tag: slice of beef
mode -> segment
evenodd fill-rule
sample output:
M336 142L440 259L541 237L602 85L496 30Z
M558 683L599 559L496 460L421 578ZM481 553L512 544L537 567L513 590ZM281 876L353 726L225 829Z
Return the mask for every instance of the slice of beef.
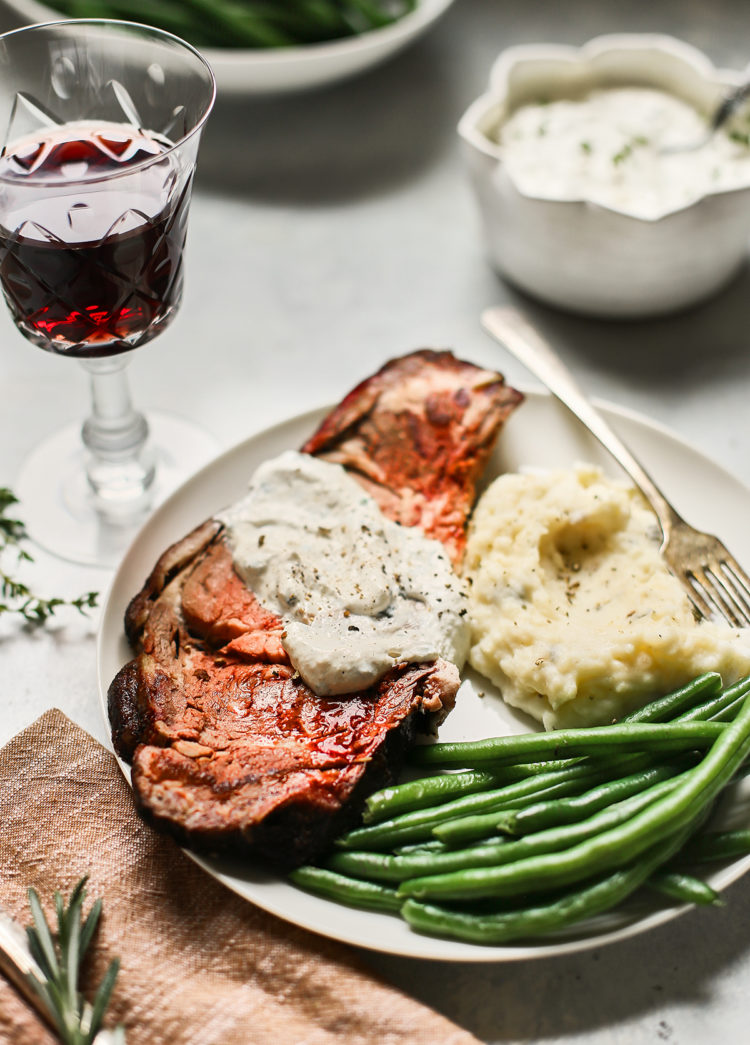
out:
M368 691L336 698L316 696L296 674L282 646L283 621L263 607L236 574L223 525L212 518L165 552L126 612L125 627L135 656L111 682L108 699L113 739L118 753L132 763L133 787L144 816L195 849L256 854L283 870L313 859L328 848L336 834L357 820L366 794L394 780L417 733L440 719L451 709L460 680L456 666L443 662L398 665ZM424 350L393 361L356 388L325 420L302 450L342 464L366 487L389 517L443 541L455 562L459 561L476 486L503 421L522 398L500 376L456 359L451 353Z

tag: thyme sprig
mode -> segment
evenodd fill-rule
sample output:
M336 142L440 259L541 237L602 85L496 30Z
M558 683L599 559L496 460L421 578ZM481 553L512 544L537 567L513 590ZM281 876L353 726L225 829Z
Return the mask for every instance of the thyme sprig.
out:
M84 921L82 913L86 892L87 875L75 885L66 907L61 892L55 891L54 898L58 932L53 934L43 910L37 893L32 887L27 891L34 924L26 929L29 949L42 974L43 980L30 973L28 980L48 1009L63 1045L91 1045L100 1029L119 969L119 961L116 957L110 964L96 992L93 1003L86 1000L78 989L81 964L94 935L102 911L102 900L96 899ZM124 1031L118 1026L111 1040L124 1043Z
M58 597L44 598L36 594L26 585L1 565L6 552L14 553L16 565L25 562L33 562L33 557L23 545L28 536L23 521L8 515L8 510L20 502L9 488L0 486L0 601L0 613L14 613L20 615L27 623L37 626L45 624L58 608L66 606L76 609L82 613L97 606L98 592L88 592L71 600Z

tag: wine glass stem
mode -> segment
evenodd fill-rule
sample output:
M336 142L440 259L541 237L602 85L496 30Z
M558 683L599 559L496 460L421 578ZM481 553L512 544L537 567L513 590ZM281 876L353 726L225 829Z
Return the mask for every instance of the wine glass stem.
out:
M82 365L90 375L92 410L82 427L82 441L89 452L86 471L97 509L107 516L130 515L147 509L155 474L155 457L148 443L149 428L145 417L133 408L125 368L128 360L123 356L112 356L107 358L82 360Z

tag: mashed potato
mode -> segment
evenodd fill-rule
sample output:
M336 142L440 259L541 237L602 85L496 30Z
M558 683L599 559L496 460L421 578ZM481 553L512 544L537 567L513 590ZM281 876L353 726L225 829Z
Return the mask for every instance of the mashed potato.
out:
M667 570L659 553L660 531L655 516L634 488L607 478L594 466L579 466L575 469L541 474L504 474L483 494L474 514L467 548L466 567L470 580L471 664L500 688L505 700L541 721L547 729L606 723L709 670L720 671L726 683L750 672L750 635L712 622L696 622L681 583Z

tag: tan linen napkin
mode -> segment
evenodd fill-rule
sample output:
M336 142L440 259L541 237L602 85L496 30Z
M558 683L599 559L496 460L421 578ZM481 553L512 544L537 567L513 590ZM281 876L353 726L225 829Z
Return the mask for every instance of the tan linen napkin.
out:
M130 1045L412 1045L476 1045L476 1039L436 1013L375 978L359 962L353 951L282 922L236 896L199 869L173 842L142 823L135 812L131 793L112 755L56 709L45 714L0 751L0 905L23 924L29 924L26 887L36 887L48 912L55 887L67 895L84 872L90 874L87 905L101 895L105 910L83 981L98 982L112 957L119 954L122 964L108 1019L124 1023ZM55 1040L0 976L0 1042L16 1045L47 1045Z

